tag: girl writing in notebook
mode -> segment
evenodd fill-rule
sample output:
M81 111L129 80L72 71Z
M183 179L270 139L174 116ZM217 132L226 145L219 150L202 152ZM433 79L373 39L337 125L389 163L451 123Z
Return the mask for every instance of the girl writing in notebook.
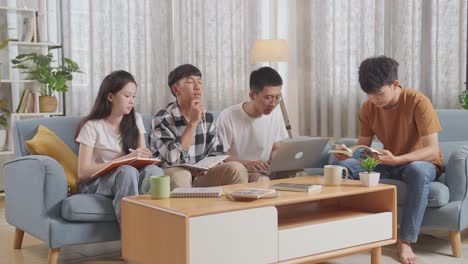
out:
M112 72L108 75L103 80L91 111L81 122L74 139L79 143L78 174L81 193L91 193L113 198L114 209L118 220L120 223L120 209L121 199L126 196L137 195L144 178L155 175L164 175L162 169L155 165L149 165L140 170L128 165L122 165L106 173L93 175L98 171L116 161L131 158L149 158L152 154L146 146L145 137L145 130L141 115L135 112L134 105L137 88L135 80L130 73L121 70Z

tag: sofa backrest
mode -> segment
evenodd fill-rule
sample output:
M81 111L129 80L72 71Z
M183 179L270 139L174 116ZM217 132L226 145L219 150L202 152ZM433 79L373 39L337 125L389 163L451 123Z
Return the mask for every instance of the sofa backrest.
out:
M13 137L14 151L16 158L30 154L24 142L33 138L37 131L39 125L43 125L55 133L59 137L60 137L65 144L70 147L73 152L78 153L78 145L74 141L74 136L82 117L53 117L49 118L39 118L33 119L17 120L13 128Z
M468 110L460 109L436 109L439 120L441 124L443 130L439 134L439 142L445 142L468 141Z
M152 129L151 126L153 115L147 114L142 114L142 117L145 128L146 134L146 142L148 149L150 146L150 137Z
M53 131L57 136L61 138L64 142L74 153L78 155L79 145L75 143L74 138L76 130L78 127L80 122L83 117L67 117L59 116L61 117L42 118L19 120L16 121L13 129L13 137L14 151L16 158L30 154L24 142L33 138L37 131L38 125L42 125ZM151 122L154 115L148 114L141 114L147 135L146 140L147 146L150 146L150 142ZM220 114L216 112L214 114L215 118Z
M67 117L59 116L61 117L41 118L20 120L16 121L13 130L13 137L14 151L16 158L30 154L24 142L33 138L37 131L38 126L42 125L53 131L74 153L78 155L79 145L74 140L75 133L83 117ZM152 115L148 114L142 114L143 121L146 131L150 131L151 125ZM147 133L148 137L146 139L148 147L149 145L149 133Z
M16 121L13 130L13 139L15 156L18 157L31 154L28 151L24 142L32 138L36 134L38 125L44 125L56 134L78 155L78 145L74 141L75 132L82 117L53 117L51 118L43 118L20 120ZM439 134L439 139L442 151L446 154L451 153L459 144L450 143L453 142L468 141L468 116L468 110L458 109L436 109L443 130ZM150 143L151 122L154 115L148 114L142 114L143 121L147 134L147 147ZM219 117L219 112L212 112L215 118ZM340 140L339 143L351 144L345 140ZM444 163L446 163L445 156L448 160L448 155L444 155ZM323 160L327 160L325 152Z

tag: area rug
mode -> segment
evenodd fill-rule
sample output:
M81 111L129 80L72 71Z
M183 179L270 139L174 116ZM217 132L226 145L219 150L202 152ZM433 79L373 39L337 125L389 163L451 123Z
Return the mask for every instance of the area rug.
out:
M452 252L450 242L447 240L428 235L421 235L418 241L413 248L417 256L417 264L468 264L468 244L463 244L463 254L464 258L455 258L451 256ZM363 253L324 262L324 264L357 264L370 263L370 253ZM396 245L384 246L382 252L382 264L399 264L397 248Z

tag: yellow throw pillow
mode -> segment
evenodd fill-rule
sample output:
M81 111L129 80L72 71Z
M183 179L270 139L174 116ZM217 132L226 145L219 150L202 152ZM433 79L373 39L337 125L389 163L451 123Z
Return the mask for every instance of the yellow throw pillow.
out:
M53 132L44 126L40 125L36 134L31 140L25 142L28 149L31 154L40 155L45 155L50 157L58 161L62 166L64 170L67 180L69 195L78 193L78 179L77 175L78 169L78 158L76 154Z

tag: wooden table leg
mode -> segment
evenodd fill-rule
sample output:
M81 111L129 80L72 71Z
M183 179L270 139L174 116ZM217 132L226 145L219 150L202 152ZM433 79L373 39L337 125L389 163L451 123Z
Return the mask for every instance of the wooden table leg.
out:
M381 256L382 250L381 252L381 247L376 247L378 248L373 248L371 251L371 264L380 264L381 262Z
M16 227L15 231L15 235L13 248L16 249L21 249L23 239L24 235L24 231Z
M49 248L48 255L48 264L57 264L59 256L60 250L60 248Z
M462 254L462 249L461 251L462 246L461 241L461 232L459 231L450 231L450 239L452 248L453 256L457 258L461 258Z

